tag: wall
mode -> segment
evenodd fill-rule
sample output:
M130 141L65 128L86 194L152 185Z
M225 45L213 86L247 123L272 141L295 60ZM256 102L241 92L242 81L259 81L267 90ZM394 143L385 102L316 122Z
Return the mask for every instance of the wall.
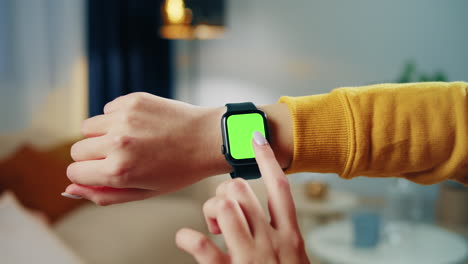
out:
M230 0L228 4L228 30L223 39L188 43L178 42L179 83L178 94L180 99L203 105L222 105L226 102L249 100L260 104L274 102L282 95L305 95L328 92L336 87L362 85L381 82L391 82L397 78L405 62L410 59L414 60L422 71L431 73L441 68L451 80L468 80L468 36L466 28L468 24L468 1L458 0L449 1L423 0L406 1L402 0L388 1L357 0L353 1L269 0ZM333 182L344 188L370 195L379 195L388 181L364 179L344 181L331 176L319 176ZM314 177L310 174L294 178L299 179Z
M81 122L87 115L87 70L85 54L85 30L84 1L66 0L39 0L35 1L23 0L4 0L0 6L10 16L0 17L0 21L5 23L0 29L0 50L0 60L5 58L0 76L0 155L27 141L32 143L50 145L64 139L70 139L78 136Z
M54 138L70 138L78 136L81 121L85 118L87 111L87 76L85 52L85 30L84 1L66 0L39 0L35 1L23 0L4 0L1 5L3 12L10 14L0 19L4 26L0 27L0 55L0 59L5 59L0 76L0 137L16 136L17 140L8 140L2 141L2 150L8 149L4 144L11 146L29 141L33 143L42 143L46 139L33 135L39 133L49 139Z

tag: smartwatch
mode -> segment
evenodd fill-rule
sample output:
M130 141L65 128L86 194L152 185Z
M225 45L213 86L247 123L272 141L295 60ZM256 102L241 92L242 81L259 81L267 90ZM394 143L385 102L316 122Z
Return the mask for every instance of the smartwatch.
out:
M222 151L227 161L232 167L231 178L255 179L261 176L256 160L252 144L252 140L254 131L258 131L263 134L269 142L269 132L267 118L264 112L256 108L254 104L250 102L238 103L226 104L227 110L221 119L221 126L223 142Z

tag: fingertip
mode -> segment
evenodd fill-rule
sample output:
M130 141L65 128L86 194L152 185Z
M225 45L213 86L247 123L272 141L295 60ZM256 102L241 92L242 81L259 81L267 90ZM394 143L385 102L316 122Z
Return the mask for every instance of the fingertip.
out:
M186 228L182 228L178 230L177 231L175 237L175 241L177 245L179 245L181 238L183 235L185 231L183 230Z
M75 165L73 164L76 162L74 162L72 163L67 166L66 173L68 179L73 182L71 175L72 175L72 170Z
M76 144L80 141L76 142L71 146L70 151L70 157L75 161L79 160L78 159L77 147L78 145Z
M262 133L258 131L254 131L253 136L253 141L254 141L256 145L261 146L267 145L268 143L268 142L265 137Z
M226 263L226 257L216 245L205 235L195 230L188 228L181 228L176 234L175 241L178 248L193 256L198 263Z
M261 156L263 152L264 153L272 152L271 146L270 145L268 141L262 133L258 131L255 131L253 134L252 143L255 154L255 156L258 156L257 154L261 154L259 156Z
M64 197L72 199L82 199L83 197L76 195L70 194L66 192L62 192L61 195Z
M66 193L70 195L79 197L90 200L89 199L89 198L85 188L79 185L72 183L66 187L64 193ZM72 198L72 197L67 196L62 193L63 196L67 197Z
M188 228L185 227L180 229L176 232L175 238L175 242L177 246L181 249L185 249L185 241L187 236L191 236L190 235L192 232L193 231Z
M65 192L70 193L72 193L74 189L74 185L76 184L70 184L65 188Z
M72 183L66 187L66 192L73 193L78 193L78 194L83 192L83 191L87 189L88 189L93 187L82 185L81 185L74 183Z
M257 163L263 162L263 160L271 158L274 154L268 142L263 136L260 132L258 134L254 134L254 139L253 137L252 142L256 160L257 160ZM257 135L257 139L256 140L255 135Z
M69 164L66 171L67 178L74 184L76 179L75 179L77 175L75 175L79 172L80 166L81 165L79 161L75 161L75 162Z

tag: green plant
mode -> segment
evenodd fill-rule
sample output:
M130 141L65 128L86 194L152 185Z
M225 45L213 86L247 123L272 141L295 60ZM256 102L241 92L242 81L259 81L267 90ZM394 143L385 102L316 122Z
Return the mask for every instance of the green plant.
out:
M400 75L395 82L399 83L420 82L432 82L436 81L445 82L448 80L446 74L441 71L437 71L431 74L420 72L417 69L416 63L413 61L408 61L404 66L403 70Z

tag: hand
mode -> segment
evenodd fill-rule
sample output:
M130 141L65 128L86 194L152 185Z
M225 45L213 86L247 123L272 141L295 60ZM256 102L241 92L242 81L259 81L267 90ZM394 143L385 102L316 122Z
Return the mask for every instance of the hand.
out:
M268 205L271 218L271 222L269 222L257 198L245 180L239 179L225 181L216 189L216 196L208 200L204 205L203 210L209 230L214 234L223 234L229 253L222 252L207 236L196 231L186 228L179 231L176 236L176 243L178 247L190 254L200 263L309 263L305 250L303 239L299 230L294 205L287 178L276 160L272 150L269 145L260 133L256 132L254 147L256 158L260 168L264 182L267 188L269 200Z
M229 167L220 152L222 142L220 130L220 119L225 108L204 108L143 93L133 93L116 99L105 106L103 114L84 120L81 133L87 138L74 144L71 150L71 156L76 161L69 166L67 172L68 177L73 183L66 188L67 197L83 197L101 205L105 205L144 199L153 196L171 192L194 183L208 176L229 172Z

